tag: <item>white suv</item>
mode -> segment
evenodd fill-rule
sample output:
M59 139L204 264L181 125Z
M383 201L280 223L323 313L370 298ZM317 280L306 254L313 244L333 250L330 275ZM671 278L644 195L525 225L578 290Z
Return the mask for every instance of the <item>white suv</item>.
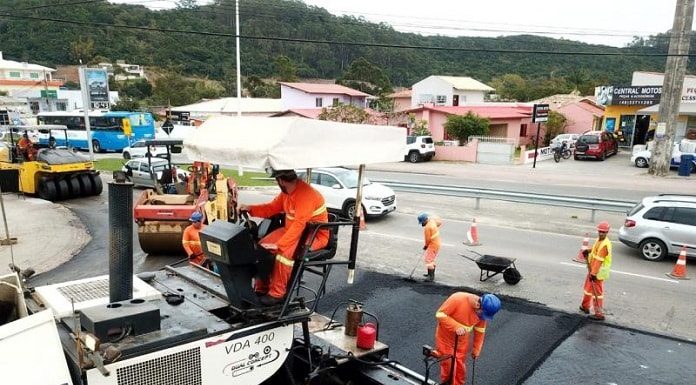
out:
M358 181L358 171L335 166L335 168L318 168L312 169L311 178L311 185L323 195L328 209L339 213L346 218L352 219L354 215L355 203ZM396 210L395 192L390 188L378 183L373 183L364 178L362 205L367 216L375 217L385 215ZM304 180L306 173L303 169L296 171L299 178Z
M406 136L406 146L404 159L412 163L416 163L422 160L429 161L435 156L435 151L434 142L431 136Z
M687 255L691 257L696 257L696 195L661 194L661 195L645 198L629 212L624 224L619 231L619 240L630 247L638 248L645 259L652 261L658 261L664 258L669 254L679 254L682 246L686 247Z

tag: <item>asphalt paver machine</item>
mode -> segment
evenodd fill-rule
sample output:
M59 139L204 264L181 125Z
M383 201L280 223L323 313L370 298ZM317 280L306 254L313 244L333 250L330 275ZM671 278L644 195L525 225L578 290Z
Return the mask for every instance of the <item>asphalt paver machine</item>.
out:
M357 256L360 212L352 222L309 223L302 236L285 300L276 306L262 307L250 287L258 263L256 240L279 224L274 220L263 220L256 226L247 218L214 221L200 234L206 255L217 263L220 275L195 265L167 266L155 272L133 275L132 250L132 186L117 176L109 186L109 275L31 288L24 286L16 275L5 278L5 298L16 306L0 329L0 351L3 382L29 384L133 385L138 384L176 385L263 384L431 384L420 375L388 359L389 347L378 340L363 349L357 347L356 337L346 335L345 326L315 312L334 265L348 266L348 283L353 281ZM400 161L403 135L400 128L357 125L292 118L245 118L223 117L209 119L185 145L190 159L251 168L293 169L358 164L362 178L365 163ZM328 248L311 252L306 247L320 228L331 229ZM350 249L346 256L336 250L339 227L351 234Z

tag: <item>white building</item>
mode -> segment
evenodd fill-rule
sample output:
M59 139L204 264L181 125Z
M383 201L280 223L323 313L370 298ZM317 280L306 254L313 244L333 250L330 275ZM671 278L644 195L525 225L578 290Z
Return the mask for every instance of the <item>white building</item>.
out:
M0 91L4 91L10 94L14 91L19 90L36 89L57 90L64 82L52 79L52 73L56 71L55 69L35 64L4 59L0 50Z
M439 106L457 106L469 104L484 103L486 93L494 92L493 88L470 77L460 77L432 75L414 84L411 89L411 106L414 107L428 103L432 103Z
M236 115L239 110L243 116L268 116L282 111L281 99L261 98L244 98L238 99L234 97L228 97L211 100L206 100L193 104L175 107L171 107L171 111L188 113L190 119L200 119L204 120L213 115Z
M299 83L281 82L281 92L282 110L314 108L330 107L340 104L352 105L361 108L366 108L368 99L371 95L342 85L334 84Z
M81 90L65 90L61 89L55 90L47 90L31 88L23 90L14 90L9 93L12 97L25 100L34 115L40 112L61 111L70 111L83 108L82 95ZM120 99L117 91L109 91L110 104L114 106Z
M114 78L114 80L118 81L134 79L146 79L146 77L143 66L135 64L129 64L122 60L117 60L116 64L108 63L104 62L97 65L97 66L106 70L109 76Z

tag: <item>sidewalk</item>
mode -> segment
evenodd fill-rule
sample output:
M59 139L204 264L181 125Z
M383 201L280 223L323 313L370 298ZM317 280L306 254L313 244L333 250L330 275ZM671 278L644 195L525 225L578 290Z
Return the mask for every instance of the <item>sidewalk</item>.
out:
M17 243L11 246L7 245L0 246L0 275L10 271L8 266L14 255L14 264L22 269L31 268L35 270L37 274L48 271L67 261L76 254L89 242L91 238L87 230L80 220L68 209L62 205L38 199L8 193L2 195L4 203L9 234L11 238L17 238ZM6 239L4 223L0 229L0 238Z

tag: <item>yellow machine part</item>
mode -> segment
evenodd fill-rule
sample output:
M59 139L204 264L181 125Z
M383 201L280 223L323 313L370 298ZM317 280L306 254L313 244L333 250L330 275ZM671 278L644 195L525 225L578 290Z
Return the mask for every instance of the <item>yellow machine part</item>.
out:
M138 238L141 249L147 254L154 255L186 255L182 245L182 237L184 229L191 223L185 221L148 221L138 226Z

